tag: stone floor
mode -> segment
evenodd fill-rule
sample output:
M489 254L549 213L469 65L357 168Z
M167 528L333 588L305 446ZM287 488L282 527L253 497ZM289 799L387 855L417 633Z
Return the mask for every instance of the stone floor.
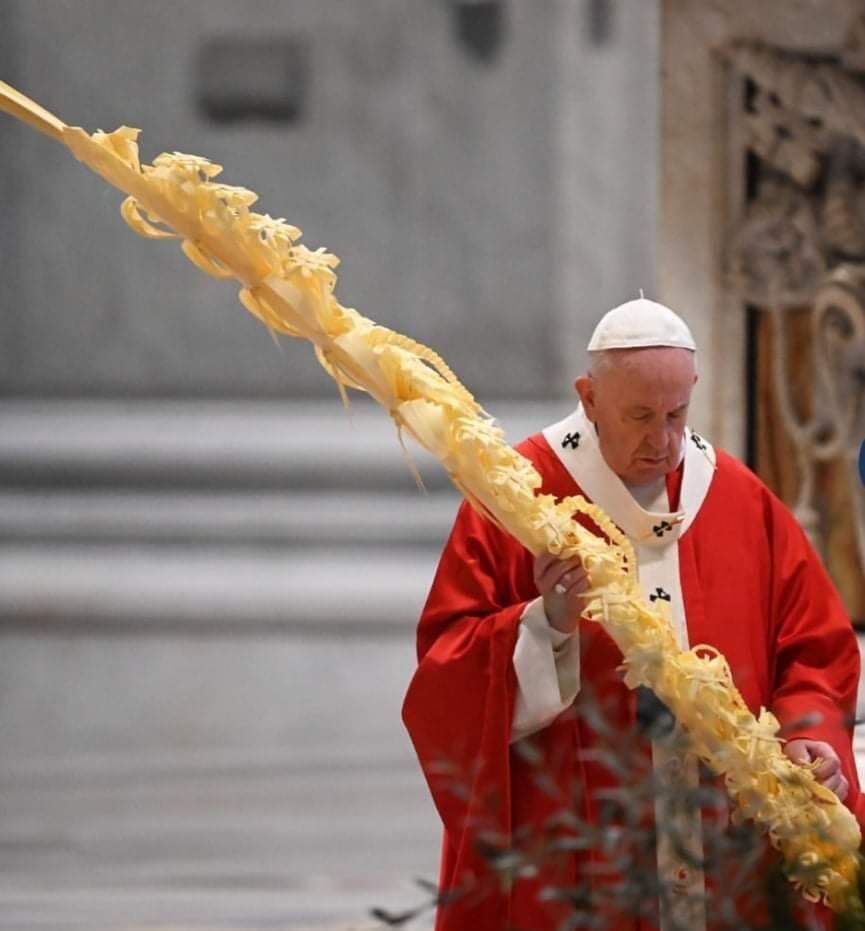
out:
M9 705L24 715L22 691L12 669L26 667L50 717L32 705L25 716L40 723L46 736L40 758L33 734L29 753L3 761L0 779L0 930L9 931L247 928L261 929L370 928L372 907L396 911L424 903L426 895L412 880L436 878L439 826L399 717L401 694L412 659L410 645L384 639L378 645L335 638L287 638L237 641L228 666L224 644L121 638L109 644L77 635L73 641L52 636L36 646L24 636L5 634L0 642L0 675ZM165 651L172 653L170 675L186 684L189 702L211 677L224 683L222 696L209 694L209 719L198 713L193 722L201 732L209 721L214 749L192 749L164 724L174 717L176 727L189 726L175 694L166 705ZM61 669L56 653L74 652L70 667L96 684L81 683L65 709L47 682L41 690L39 669ZM95 744L99 734L113 734L123 718L134 728L140 747L60 754L48 752L51 743ZM95 663L114 667L116 702L106 701L97 713L88 692L105 692L108 680L96 672ZM360 673L345 678L336 663L339 653L350 653ZM248 721L245 747L230 746L241 719ZM7 727L9 745L22 747L26 736ZM267 748L266 741L278 725L283 741ZM275 710L273 699L285 694L293 706ZM335 669L329 689L320 682L326 669ZM74 719L79 708L88 710L76 733ZM179 742L170 753L164 745L170 738Z
M435 879L439 840L436 816L398 715L414 664L413 627L456 501L441 472L419 457L429 495L417 492L387 416L360 402L348 419L338 404L10 403L0 404L0 879L0 931L254 928L259 929L370 928L374 906L399 911L427 900L412 878Z

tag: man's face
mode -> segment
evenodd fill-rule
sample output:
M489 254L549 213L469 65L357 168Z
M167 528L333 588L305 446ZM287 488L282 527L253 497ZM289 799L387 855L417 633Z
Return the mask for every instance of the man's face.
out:
M693 352L680 348L651 347L607 351L590 373L577 379L576 386L589 420L595 424L603 457L612 470L628 484L641 485L652 483L678 467L690 396L697 377Z

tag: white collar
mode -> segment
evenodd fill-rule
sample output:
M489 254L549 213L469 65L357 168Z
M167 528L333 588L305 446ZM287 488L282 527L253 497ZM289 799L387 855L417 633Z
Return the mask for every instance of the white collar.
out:
M559 422L544 429L543 435L557 456L588 498L603 509L632 541L644 545L665 546L681 537L693 522L708 492L714 473L716 458L714 450L706 440L686 427L684 447L684 468L679 511L647 511L640 506L622 481L607 464L601 453L594 426L586 416L580 404L576 410Z

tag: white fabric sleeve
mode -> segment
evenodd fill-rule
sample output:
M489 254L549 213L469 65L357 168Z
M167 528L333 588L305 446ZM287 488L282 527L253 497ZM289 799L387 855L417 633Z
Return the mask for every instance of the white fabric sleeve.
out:
M580 689L580 655L578 630L569 635L558 631L549 624L543 608L543 600L539 597L527 605L522 616L513 659L518 685L512 725L511 742L517 741L545 727L572 703Z

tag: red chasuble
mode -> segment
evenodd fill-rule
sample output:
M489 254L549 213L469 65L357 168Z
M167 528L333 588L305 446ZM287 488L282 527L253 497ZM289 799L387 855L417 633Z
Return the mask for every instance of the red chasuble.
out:
M642 897L644 914L636 917L605 893L623 882L616 857L597 843L585 850L585 829L621 823L622 802L652 767L648 741L635 738L636 694L624 686L617 670L622 654L598 624L580 621L581 688L573 705L528 739L511 744L511 729L518 686L513 660L523 610L538 594L532 580L532 557L521 545L463 504L443 553L418 629L418 665L402 712L444 826L440 887L446 901L438 910L437 931L553 931L577 909L590 908L615 929L650 929L661 923L650 881ZM769 707L785 727L785 736L827 741L838 752L851 789L845 803L856 812L860 799L850 733L859 676L859 655L855 637L833 585L790 512L747 468L720 451L706 489L678 540L678 574L687 622L687 642L715 646L729 661L735 683L752 712ZM560 453L551 448L548 429L518 446L544 479L542 490L559 498L582 493ZM666 478L670 503L677 508L682 484L682 467ZM626 766L618 771L605 755L613 745ZM638 819L651 828L651 808ZM654 863L647 870L636 875L652 878ZM702 450L700 437L687 435ZM506 879L508 864L518 868Z

